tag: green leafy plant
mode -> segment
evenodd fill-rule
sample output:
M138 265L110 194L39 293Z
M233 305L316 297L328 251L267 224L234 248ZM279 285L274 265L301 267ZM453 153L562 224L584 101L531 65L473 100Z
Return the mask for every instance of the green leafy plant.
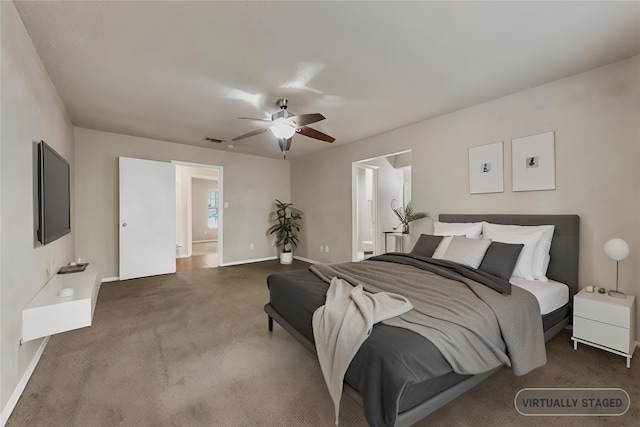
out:
M290 203L285 203L275 199L275 210L271 214L271 219L274 224L268 230L268 234L276 234L276 246L280 247L282 252L290 252L297 247L300 241L298 235L303 216L303 212L295 207Z
M408 234L409 230L409 223L421 219L430 217L429 216L428 212L420 211L415 211L410 202L403 207L392 207L393 212L394 212L400 221L403 227L403 232Z

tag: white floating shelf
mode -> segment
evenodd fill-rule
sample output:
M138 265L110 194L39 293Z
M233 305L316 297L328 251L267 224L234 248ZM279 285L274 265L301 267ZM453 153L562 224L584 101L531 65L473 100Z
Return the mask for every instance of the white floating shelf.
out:
M22 337L24 342L84 327L91 326L93 315L102 278L97 265L91 262L83 272L54 275L34 297L23 310L22 317ZM75 291L72 296L63 298L58 295L63 288L71 288Z

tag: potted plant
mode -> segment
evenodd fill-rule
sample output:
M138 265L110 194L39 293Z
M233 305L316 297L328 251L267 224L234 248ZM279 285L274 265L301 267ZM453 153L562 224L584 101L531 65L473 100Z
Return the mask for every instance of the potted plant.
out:
M402 206L398 207L392 200L392 205L391 207L393 211L399 219L401 223L402 227L402 233L409 234L409 223L421 219L429 217L428 212L418 211L414 211L413 207L412 207L410 202L402 208Z
M281 249L280 256L280 260L281 264L291 264L293 259L293 255L292 251L296 248L299 242L298 234L300 230L300 223L303 216L303 212L296 208L290 203L285 203L275 199L275 210L271 214L271 219L274 224L268 229L268 234L276 234L276 246Z

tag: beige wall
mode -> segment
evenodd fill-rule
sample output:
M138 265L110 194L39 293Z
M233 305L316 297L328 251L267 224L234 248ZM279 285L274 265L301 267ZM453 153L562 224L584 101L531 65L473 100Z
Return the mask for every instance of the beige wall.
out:
M223 262L227 264L278 256L266 232L269 227L269 215L274 199L290 200L289 161L264 158L123 135L80 128L75 128L76 178L76 253L89 261L102 263L105 278L118 277L118 157L122 156L169 162L173 160L219 166L223 167L222 183L223 201L229 204L228 208L223 208ZM252 242L255 249L249 249Z
M35 155L32 141L44 140L66 159L71 165L72 180L75 168L73 160L73 129L62 104L37 54L12 2L2 1L0 5L1 33L1 127L0 138L1 204L0 305L0 408L4 419L13 407L7 407L8 402L15 402L18 384L21 380L26 384L25 374L42 344L42 339L30 341L19 347L18 343L22 335L22 309L61 266L74 259L74 215L72 210L72 233L43 247L36 243L35 233L34 168ZM74 202L73 186L70 202Z
M479 105L292 161L292 201L306 213L304 235L297 255L316 260L334 262L349 260L351 244L351 162L408 149L412 149L412 205L428 212L435 218L441 213L572 213L581 216L580 287L595 285L610 288L615 285L615 265L603 252L603 244L612 237L623 237L631 247L631 256L620 263L620 289L640 298L640 126L640 56ZM555 130L556 191L512 192L511 187L511 140L515 138ZM504 140L504 193L469 195L468 172L468 148ZM411 228L412 234L431 230L431 221L421 221ZM329 254L319 252L320 244L328 244L332 249ZM640 336L640 303L638 303L637 330Z

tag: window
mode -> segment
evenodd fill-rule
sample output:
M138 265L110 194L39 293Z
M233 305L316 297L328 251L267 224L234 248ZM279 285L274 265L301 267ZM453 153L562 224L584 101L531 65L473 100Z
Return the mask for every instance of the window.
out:
M219 195L217 190L210 189L208 192L208 228L218 228L218 217L219 199Z

